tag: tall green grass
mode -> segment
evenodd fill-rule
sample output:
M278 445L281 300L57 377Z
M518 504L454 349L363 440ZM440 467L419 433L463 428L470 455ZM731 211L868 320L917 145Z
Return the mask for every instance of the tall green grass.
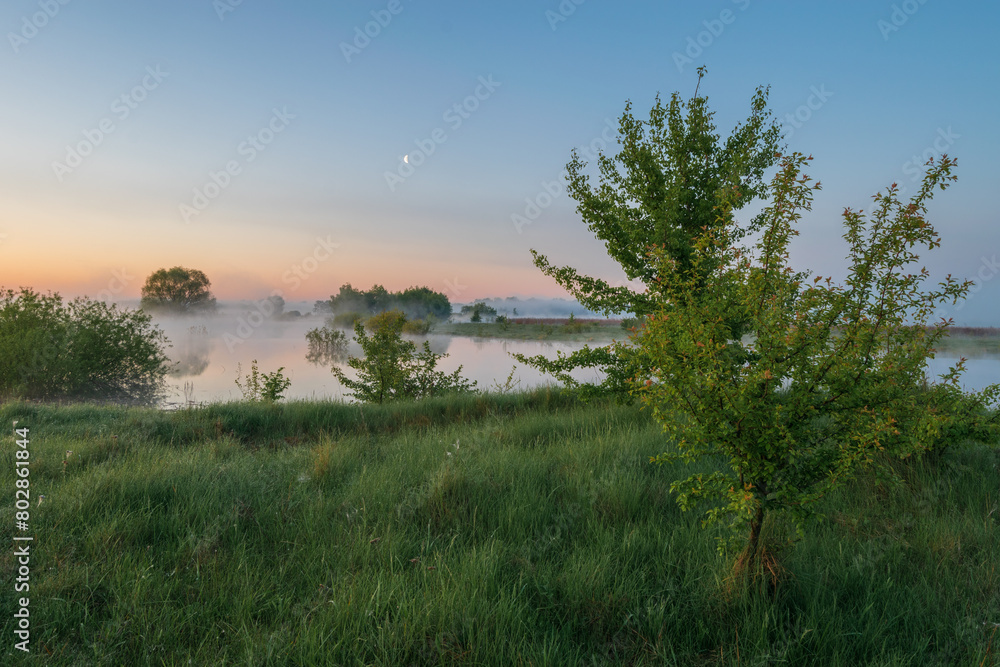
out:
M171 413L134 409L2 404L2 522L8 538L13 524L13 419L31 428L33 557L31 567L32 656L14 652L11 614L3 619L4 661L51 665L123 664L359 665L854 665L998 664L1000 475L996 448L970 447L930 460L897 463L904 484L892 488L865 477L823 503L830 520L813 526L803 541L786 548L782 525L767 527L785 574L772 596L741 590L729 581L731 558L718 556L714 531L701 529L698 515L680 513L668 491L669 481L691 471L651 466L647 459L669 448L658 425L637 408L606 403L580 404L563 392L537 392L523 395L469 397L385 406L297 403L280 406L232 404ZM13 549L0 553L5 580L13 581ZM12 584L3 590L4 609L15 609Z

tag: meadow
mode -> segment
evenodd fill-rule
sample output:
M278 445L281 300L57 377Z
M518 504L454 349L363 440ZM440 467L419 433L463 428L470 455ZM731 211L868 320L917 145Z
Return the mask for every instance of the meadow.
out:
M14 425L30 428L31 476L30 655L13 650L14 618L3 618L4 664L76 665L1000 665L1000 454L994 445L957 443L940 454L890 463L903 481L894 485L867 473L821 502L825 518L792 545L781 522L765 525L766 544L780 566L763 589L743 586L730 577L734 553L718 553L717 531L702 528L698 512L680 513L668 484L692 470L651 465L648 458L671 448L658 425L640 408L608 402L581 403L572 393L545 389L524 393L462 396L383 405L308 402L218 404L178 411L84 405L0 404L4 534L14 534ZM0 557L5 579L12 582L16 559L8 547ZM6 585L3 609L14 610L18 595Z

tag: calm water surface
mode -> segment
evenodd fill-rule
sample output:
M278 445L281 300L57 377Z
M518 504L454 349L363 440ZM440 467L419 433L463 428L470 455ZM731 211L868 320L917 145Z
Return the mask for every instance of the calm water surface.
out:
M173 361L180 362L180 372L168 377L167 404L182 404L189 400L211 402L243 399L241 392L235 383L239 369L244 376L255 359L262 374L280 369L292 382L285 394L286 399L346 399L345 393L327 365L314 364L306 360L308 349L305 337L307 331L322 325L322 319L315 318L278 322L266 322L244 339L237 336L237 322L220 318L213 320L186 321L178 320L159 322L173 345L167 352ZM569 352L582 348L585 343L501 340L432 335L427 337L411 337L419 349L426 339L434 352L449 355L440 361L438 369L448 374L462 366L462 376L478 382L477 388L483 389L505 381L515 365L514 380L521 389L556 383L552 378L516 362L509 353L555 357L558 351ZM572 375L579 380L600 380L600 373L579 370ZM349 355L362 356L360 347L352 339ZM353 370L340 363L349 377L354 377ZM603 340L590 345L604 345Z
M321 318L309 317L290 321L265 322L243 339L236 319L219 318L210 320L173 320L159 322L174 346L168 350L172 359L181 363L180 371L168 378L167 405L184 404L188 399L202 403L242 399L242 395L235 383L238 369L247 374L253 360L257 360L261 372L272 372L280 368L292 382L284 397L291 399L344 399L345 393L328 366L308 362L305 332L322 324ZM515 361L509 354L544 355L553 359L560 350L565 353L582 348L584 343L568 342L521 341L444 336L411 339L419 346L427 339L435 352L449 354L439 365L440 370L450 372L462 366L462 375L478 382L478 388L488 388L505 381L512 368L520 389L555 383L552 378ZM977 390L1000 380L1000 354L963 354L969 358L962 383L967 390ZM947 352L929 361L929 376L945 373L963 355ZM578 380L601 380L596 371L578 371L573 374ZM350 355L361 356L361 348L351 341ZM341 365L352 378L354 372ZM603 345L602 340L590 345Z

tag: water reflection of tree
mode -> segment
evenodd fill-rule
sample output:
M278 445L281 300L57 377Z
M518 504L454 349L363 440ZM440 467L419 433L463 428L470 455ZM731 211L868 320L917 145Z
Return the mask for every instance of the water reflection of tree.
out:
M426 340L428 342L431 349L435 354L442 355L447 354L452 340L452 336L440 335L430 335L432 336L420 337L413 339L417 342L418 350L422 345L422 341Z
M170 353L172 365L168 375L179 378L200 376L208 367L212 344L208 337L208 329L202 325L188 327L187 331L174 346Z
M583 344L575 344L571 342L563 341L530 340L514 339L501 339L495 338L489 339L471 338L472 343L477 352L488 351L496 347L500 347L504 353L509 353L509 348L512 347L519 350L528 349L534 349L544 351L551 351L555 349L564 349L568 350L581 348Z
M308 347L306 358L308 362L318 366L327 366L345 362L348 357L348 339L345 333L335 328L330 320L324 327L313 329L306 333L306 338Z
M317 366L329 366L346 362L348 355L346 351L330 350L324 347L316 348L310 345L310 349L307 351L306 358L308 362Z

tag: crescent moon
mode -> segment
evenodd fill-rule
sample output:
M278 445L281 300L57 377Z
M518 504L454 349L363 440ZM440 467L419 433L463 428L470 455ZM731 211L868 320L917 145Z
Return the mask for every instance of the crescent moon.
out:
M404 156L403 161L408 164L408 154Z

